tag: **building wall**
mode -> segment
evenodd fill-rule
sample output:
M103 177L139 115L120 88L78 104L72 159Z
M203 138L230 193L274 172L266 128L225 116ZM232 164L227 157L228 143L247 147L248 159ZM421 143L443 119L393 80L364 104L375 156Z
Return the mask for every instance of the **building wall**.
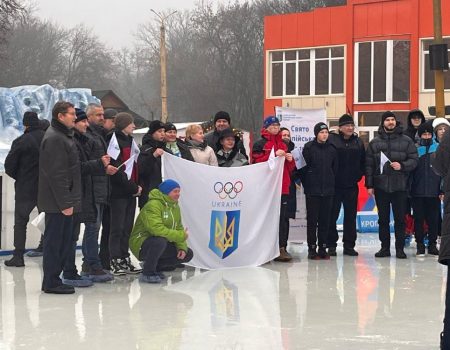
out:
M421 38L433 38L433 0L349 0L345 6L322 8L310 12L284 15L269 16L265 18L265 91L264 112L265 116L272 114L275 106L287 106L303 108L318 107L326 108L328 118L333 118L346 112L390 110L407 110L420 107L427 113L428 105L434 105L434 93L422 91L421 72ZM346 49L345 60L345 84L343 96L328 96L272 98L268 95L270 80L267 75L269 71L269 55L267 51L274 50L327 46L344 45ZM384 40L400 40L405 39L410 41L410 101L399 103L355 103L354 98L355 71L354 64L355 43L362 42ZM450 36L450 0L442 0L443 32L445 36ZM450 90L446 95L446 102L450 99Z

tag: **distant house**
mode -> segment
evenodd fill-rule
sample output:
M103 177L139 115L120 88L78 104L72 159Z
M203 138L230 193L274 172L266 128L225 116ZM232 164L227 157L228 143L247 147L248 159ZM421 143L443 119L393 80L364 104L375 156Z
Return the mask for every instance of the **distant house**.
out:
M148 121L144 118L133 111L129 109L129 107L111 90L99 90L91 92L94 96L101 100L101 104L105 109L110 108L116 109L119 112L125 112L130 113L134 117L136 126L138 128L144 128L148 126Z

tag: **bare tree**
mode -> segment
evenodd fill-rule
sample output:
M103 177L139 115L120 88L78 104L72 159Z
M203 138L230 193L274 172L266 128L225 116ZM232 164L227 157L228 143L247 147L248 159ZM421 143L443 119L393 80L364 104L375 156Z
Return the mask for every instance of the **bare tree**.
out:
M0 0L0 46L2 46L6 43L7 39L7 35L16 20L24 13L25 9L22 4L20 0Z

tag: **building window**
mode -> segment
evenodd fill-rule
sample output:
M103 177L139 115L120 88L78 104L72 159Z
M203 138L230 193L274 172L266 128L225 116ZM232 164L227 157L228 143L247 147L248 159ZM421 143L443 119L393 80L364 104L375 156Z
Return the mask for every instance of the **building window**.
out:
M355 53L356 62L355 67L355 102L360 103L393 102L408 102L410 99L410 42L402 40L397 41L389 40L388 41L362 42L356 44Z
M431 90L435 88L435 82L434 71L430 70L429 59L429 47L433 42L433 40L422 40L422 57L423 77L422 82L423 80L423 90ZM444 86L446 90L450 90L450 70L444 71ZM450 53L450 38L445 38L443 43L447 43L448 47L449 55Z
M271 97L296 96L309 96L326 95L343 94L344 90L344 46L333 47L270 52L270 75Z

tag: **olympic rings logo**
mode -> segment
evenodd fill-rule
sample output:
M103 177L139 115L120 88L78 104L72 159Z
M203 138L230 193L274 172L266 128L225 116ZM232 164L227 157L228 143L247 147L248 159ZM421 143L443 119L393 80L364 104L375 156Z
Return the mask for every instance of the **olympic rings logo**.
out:
M220 182L216 182L214 185L213 190L214 188L215 193L217 193L220 199L226 199L227 197L230 199L235 199L240 192L242 192L244 186L242 181L236 181L235 183L229 182L224 183Z

